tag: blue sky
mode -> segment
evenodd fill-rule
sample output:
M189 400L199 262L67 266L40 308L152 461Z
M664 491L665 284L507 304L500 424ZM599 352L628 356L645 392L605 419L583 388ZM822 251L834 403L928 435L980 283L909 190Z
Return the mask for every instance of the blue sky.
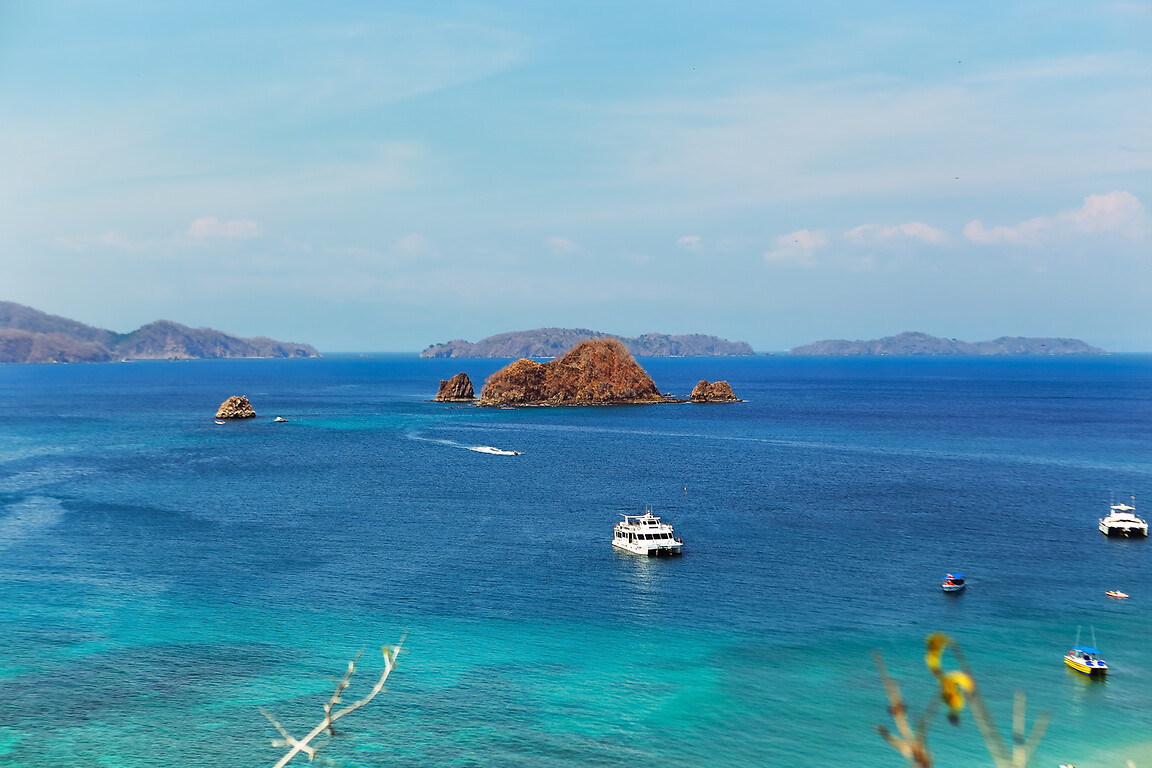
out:
M1115 351L1152 351L1152 2L785 3L745 2L192 2L0 0L0 297L122 332L157 318L314 344L323 351L416 351L431 343L545 326L586 327L620 334L711 332L769 352L825 338L872 338L912 330L973 341L1008 335L1077 337Z

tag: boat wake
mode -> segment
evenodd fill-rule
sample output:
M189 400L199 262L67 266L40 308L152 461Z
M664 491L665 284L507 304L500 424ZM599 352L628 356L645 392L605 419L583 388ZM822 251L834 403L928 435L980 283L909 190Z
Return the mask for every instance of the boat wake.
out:
M469 450L476 452L497 455L511 456L514 455L520 455L519 451L501 449L490 446L464 446Z
M475 452L493 455L510 456L520 455L520 451L510 450L506 450L491 446L481 445L470 445L456 442L452 440L428 437L415 433L408 433L407 437L413 440L429 442L454 448L464 449Z

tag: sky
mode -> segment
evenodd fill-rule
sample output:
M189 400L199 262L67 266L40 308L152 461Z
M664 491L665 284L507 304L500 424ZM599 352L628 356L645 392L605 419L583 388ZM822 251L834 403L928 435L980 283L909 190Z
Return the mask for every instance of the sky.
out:
M897 1L527 2L252 2L109 0L0 0L0 298L124 333L157 319L312 344L323 352L417 351L433 343L541 327L581 327L628 336L649 332L714 334L772 352L827 338L870 339L912 330L971 342L1005 336L1074 337L1116 352L1152 351L1152 0L930 3Z

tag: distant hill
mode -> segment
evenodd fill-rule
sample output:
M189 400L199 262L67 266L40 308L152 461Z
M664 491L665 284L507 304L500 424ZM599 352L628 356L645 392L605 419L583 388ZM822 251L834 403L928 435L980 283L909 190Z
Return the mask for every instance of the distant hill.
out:
M495 335L473 343L460 339L429 346L419 356L426 358L458 357L463 358L550 358L562 354L580 341L592 339L618 338L632 356L743 356L756 354L746 342L732 342L718 337L698 334L670 335L651 333L631 338L585 329L546 328Z
M207 328L194 329L166 320L156 321L127 334L118 334L10 302L0 302L0 363L79 362L101 362L124 359L175 359L284 357L319 357L318 351L308 345L281 342L261 337L245 339Z
M1001 337L991 341L969 342L940 338L917 332L906 332L894 336L864 341L826 340L790 349L791 355L837 355L846 356L879 355L1087 355L1109 354L1104 350L1094 347L1076 339L1052 338Z
M0 301L0 329L23 331L34 334L56 334L80 342L95 342L111 348L121 336L113 332L86 325L77 321L45 313L17 303Z

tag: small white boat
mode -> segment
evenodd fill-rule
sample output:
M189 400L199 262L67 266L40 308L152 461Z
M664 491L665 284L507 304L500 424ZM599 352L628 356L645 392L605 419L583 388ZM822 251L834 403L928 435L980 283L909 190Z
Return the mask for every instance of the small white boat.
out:
M288 420L282 417L278 416L274 418L274 422L280 423L284 423L288 422Z
M956 573L948 573L941 585L942 590L946 592L956 592L963 591L966 587L965 578L964 574Z
M1122 503L1110 506L1110 514L1099 521L1099 530L1107 536L1142 537L1148 537L1148 525L1145 520L1135 515L1135 506Z
M215 423L219 425L224 425L226 422L222 420L215 420Z
M645 514L640 516L620 515L625 519L615 524L612 546L632 553L650 556L671 555L680 555L683 541L676 537L672 525L663 522L647 508Z
M1090 676L1105 676L1108 670L1108 665L1103 659L1099 658L1101 652L1094 647L1080 646L1075 646L1065 655L1064 660L1067 665L1078 672Z
M505 450L490 446L469 446L468 449L475 452L495 455L512 456L516 456L520 455L519 451L511 450Z

